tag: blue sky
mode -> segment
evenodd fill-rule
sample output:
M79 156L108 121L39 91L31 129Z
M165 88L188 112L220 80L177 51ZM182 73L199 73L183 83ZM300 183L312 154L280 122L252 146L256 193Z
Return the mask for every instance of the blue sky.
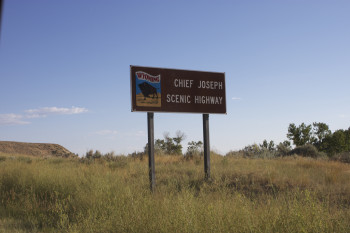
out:
M91 149L104 152L129 153L142 150L147 141L146 113L131 112L130 89L130 65L222 72L226 74L227 115L210 115L210 136L211 148L221 153L242 148L248 144L260 143L265 139L280 142L285 140L289 123L302 123L323 122L328 124L332 131L350 127L350 1L288 1L92 1L4 0L0 45L0 140L57 143L80 155ZM156 113L155 118L155 138L162 138L165 131L174 136L178 129L188 135L183 147L191 140L202 140L202 114L184 114Z

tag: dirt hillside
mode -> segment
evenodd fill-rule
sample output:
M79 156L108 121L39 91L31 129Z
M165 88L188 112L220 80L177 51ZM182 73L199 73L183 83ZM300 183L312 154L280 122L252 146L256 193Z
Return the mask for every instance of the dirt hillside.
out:
M75 156L74 154L62 146L57 144L41 143L26 143L22 142L4 141L0 141L0 152L2 152L8 154L18 154L36 156L49 156L66 157L70 157Z

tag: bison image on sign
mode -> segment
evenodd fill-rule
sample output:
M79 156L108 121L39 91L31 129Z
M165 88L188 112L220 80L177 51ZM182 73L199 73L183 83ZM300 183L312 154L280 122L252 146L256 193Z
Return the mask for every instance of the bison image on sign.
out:
M161 79L160 75L152 75L148 73L142 71L138 71L136 72L135 73L135 80L136 106L145 107L161 107Z
M144 100L146 100L146 97L150 97L151 94L153 99L156 95L156 99L157 97L158 99L157 88L153 87L153 86L146 82L144 82L138 85L144 97Z

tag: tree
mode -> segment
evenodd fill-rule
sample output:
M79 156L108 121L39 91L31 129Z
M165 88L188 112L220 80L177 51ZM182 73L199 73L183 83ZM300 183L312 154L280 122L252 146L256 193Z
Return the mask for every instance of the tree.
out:
M312 126L310 125L306 125L303 123L297 127L294 123L291 123L288 128L287 138L293 141L294 145L297 146L301 146L307 144L312 144L312 143L314 139L312 136Z
M327 124L319 122L314 122L313 125L313 135L314 140L313 143L319 151L323 151L326 149L324 143L325 138L329 137L332 134L330 130L329 131L329 127Z
M337 130L332 134L328 135L323 141L322 146L324 150L328 155L332 156L335 154L347 151L349 151L349 142L347 142L347 138L346 131L342 130Z
M294 123L290 124L288 128L288 132L287 137L292 140L296 147L299 147L308 144L310 144L316 147L318 151L323 152L327 152L328 156L332 156L337 153L348 152L350 151L350 128L347 130L337 130L332 133L327 124L319 122L315 122L311 125L306 125L303 123L297 127Z
M97 150L94 152L92 151L94 150L90 150L87 152L86 153L85 157L88 159L98 159L102 157L103 156L101 152Z
M165 145L165 141L160 139L156 139L154 145L154 149L156 154L164 154L166 150Z
M263 141L263 144L260 144L260 146L262 149L266 149L270 151L274 151L275 149L275 145L273 141L272 140L268 143L266 139Z
M289 155L288 154L291 150L290 142L289 141L285 141L281 143L279 143L276 147L277 153L278 154L276 155L283 156Z
M166 154L174 155L178 155L182 154L182 148L181 142L185 139L185 135L183 132L179 131L176 132L176 137L170 137L168 132L165 132L164 134L165 146L165 150Z
M186 137L186 135L182 132L179 130L177 131L176 132L176 137L173 138L174 142L175 140L176 145L182 144L181 143Z
M188 143L187 151L186 152L186 156L192 157L197 155L201 156L203 151L203 145L202 141L196 141L198 142L192 141Z
M164 139L157 139L156 138L154 147L156 155L157 154L178 155L182 154L182 147L181 142L185 139L185 135L182 131L177 131L176 133L176 137L170 137L170 135L168 132L164 132L163 135ZM147 143L144 149L145 149L145 153L148 153L148 143Z

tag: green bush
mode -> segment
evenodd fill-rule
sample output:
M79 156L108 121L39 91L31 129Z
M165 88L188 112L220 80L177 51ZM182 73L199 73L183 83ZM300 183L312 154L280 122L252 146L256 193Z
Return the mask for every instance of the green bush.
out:
M315 146L310 144L308 144L301 146L297 147L289 152L289 156L290 155L296 154L303 157L320 158L323 157L327 157L327 155L325 153L321 152L319 152Z

